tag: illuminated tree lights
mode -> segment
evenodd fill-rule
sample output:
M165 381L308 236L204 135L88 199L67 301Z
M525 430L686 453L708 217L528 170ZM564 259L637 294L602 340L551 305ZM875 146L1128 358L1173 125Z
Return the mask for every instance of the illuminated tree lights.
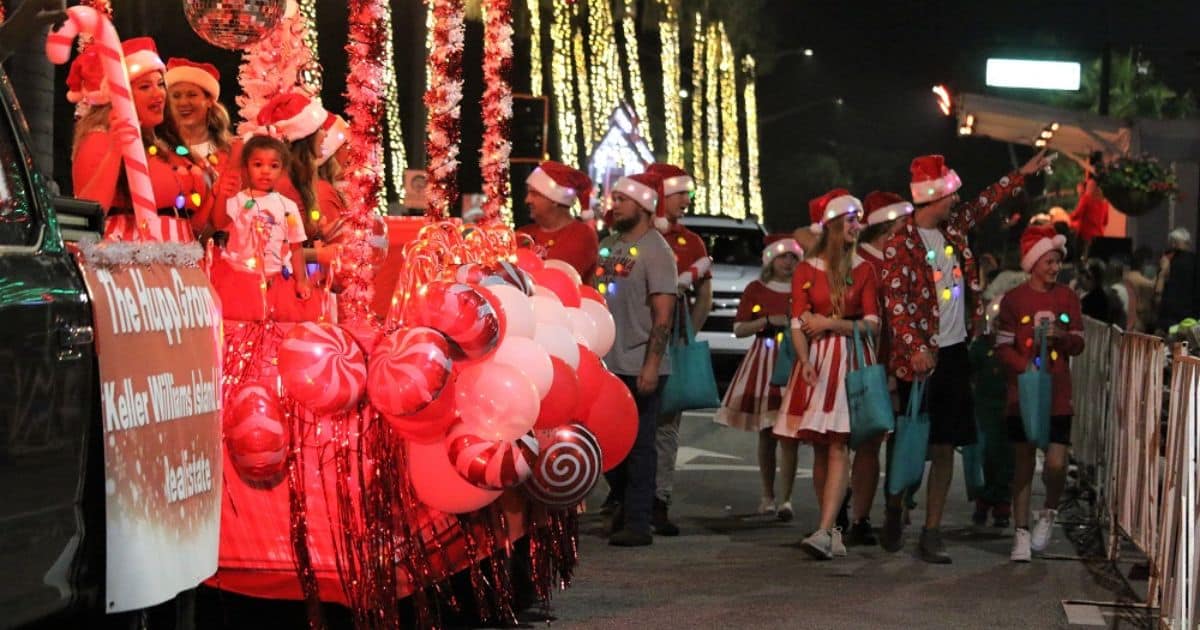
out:
M681 86L680 64L679 17L670 0L662 0L664 18L659 24L661 48L661 62L663 74L664 126L668 164L684 165L682 105L679 93Z
M704 125L705 77L705 54L706 40L702 15L698 12L695 17L693 44L692 98L693 102L692 133L691 137L692 147L692 161L690 171L696 181L696 193L693 201L695 213L707 214L707 193L708 179L705 156L707 147L705 140Z
M555 2L553 6L553 22L551 30L552 48L552 83L559 136L560 152L559 160L572 165L580 158L576 140L577 118L575 103L572 46L571 6L564 2Z
M391 6L388 2L384 14L384 30L388 34L385 42L384 63L385 102L388 144L391 169L391 185L400 200L404 199L403 174L407 162L399 110L397 82L394 63L394 50ZM386 187L380 186L380 206L386 211Z
M737 65L729 39L723 25L719 22L718 27L721 49L721 58L719 63L721 124L722 132L720 168L721 172L721 207L725 213L738 218L745 218L745 199L741 164L740 139L738 120L738 104L736 78Z
M622 21L623 33L634 110L639 122L639 130L643 140L653 149L647 121L649 117L646 102L644 87L641 76L636 24L636 0L624 0L624 9ZM620 77L620 68L616 67L616 75ZM667 81L664 75L664 86Z
M590 114L591 135L586 144L586 150L590 151L594 145L605 133L609 116L617 106L625 91L623 79L615 45L615 37L610 0L589 0L587 7L589 32L587 53L590 53L591 64L586 68L590 73L591 101ZM584 59L584 50L580 48L576 50L577 59ZM581 84L581 95L585 87Z
M589 150L594 145L595 129L592 125L593 117L592 102L589 93L589 71L581 32L576 31L572 38L575 67L576 86L579 102L580 121L583 131L583 140L585 148ZM573 156L573 160L578 160L578 156Z
M530 93L534 96L541 96L543 84L543 70L541 44L540 0L527 0L527 5L530 16L531 43L530 48L531 63L530 72Z
M721 146L719 96L720 98L718 73L721 55L720 33L716 24L711 24L706 28L705 109L705 116L707 125L706 136L707 149L705 162L707 173L707 192L706 209L708 214L721 214L721 171L720 166Z
M758 120L756 92L756 74L754 57L746 55L743 62L745 81L743 96L746 125L747 169L748 203L750 212L760 221L764 219L759 167Z

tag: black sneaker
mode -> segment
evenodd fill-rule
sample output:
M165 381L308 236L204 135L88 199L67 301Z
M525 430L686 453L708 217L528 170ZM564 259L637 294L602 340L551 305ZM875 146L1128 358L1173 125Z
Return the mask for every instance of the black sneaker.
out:
M623 529L609 537L609 542L610 546L631 547L648 546L653 544L653 536L649 533L642 533L634 532L629 529Z
M624 529L624 511L622 503L616 503L610 513L605 517L604 528L605 535L611 535Z
M668 505L659 499L655 498L652 512L651 523L655 535L671 537L680 535L680 528L669 520L668 511Z
M848 546L876 546L878 542L871 525L869 519L863 519L852 524L845 537L845 544Z
M903 532L904 528L903 519L903 512L902 508L896 507L887 507L885 521L881 534L881 545L884 550L890 552L898 552L903 546Z
M850 529L849 508L851 497L851 492L848 490L845 495L836 518L836 526L840 528L843 531L847 531Z
M953 561L946 551L944 543L942 540L940 529L930 529L926 528L922 530L919 545L919 550L921 559L929 563L936 564L949 564Z
M993 526L996 528L1005 529L1009 527L1011 520L1009 516L995 516L993 520Z
M971 518L973 524L978 527L982 527L986 526L989 510L989 506L985 503L981 501L976 501L974 511Z

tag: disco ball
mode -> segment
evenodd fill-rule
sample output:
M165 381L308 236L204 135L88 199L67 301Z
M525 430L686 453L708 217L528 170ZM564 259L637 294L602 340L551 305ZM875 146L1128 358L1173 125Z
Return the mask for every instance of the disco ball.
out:
M208 43L230 50L242 50L266 37L279 23L285 12L287 0L183 0L183 9L188 22L195 32Z

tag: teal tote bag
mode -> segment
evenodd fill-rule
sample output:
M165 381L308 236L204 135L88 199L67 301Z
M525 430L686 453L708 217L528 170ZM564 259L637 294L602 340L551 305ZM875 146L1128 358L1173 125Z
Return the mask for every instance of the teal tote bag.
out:
M1043 450L1048 447L1053 383L1048 364L1047 349L1046 324L1041 324L1035 330L1035 342L1039 347L1039 358L1017 377L1019 405L1023 426L1027 440Z
M783 339L778 341L779 347L776 354L776 359L770 380L770 385L781 387L785 387L788 382L795 363L796 355L789 328L783 334Z
M672 341L668 349L671 366L671 372L661 393L660 414L674 414L682 411L720 407L720 399L712 365L710 348L707 342L696 341L688 310L684 307L677 310L673 327Z
M927 413L922 412L921 408L925 387L925 380L914 380L907 405L906 413L897 419L894 441L888 464L887 493L894 495L900 494L910 487L920 483L924 474L930 429L930 421Z
M874 343L871 334L864 329L860 335L859 322L855 321L853 325L852 341L858 368L848 372L845 378L845 383L850 415L851 434L850 443L851 448L856 448L861 444L874 438L889 433L895 429L895 419L887 383L887 376L884 366L878 363L869 366L865 365L864 343Z

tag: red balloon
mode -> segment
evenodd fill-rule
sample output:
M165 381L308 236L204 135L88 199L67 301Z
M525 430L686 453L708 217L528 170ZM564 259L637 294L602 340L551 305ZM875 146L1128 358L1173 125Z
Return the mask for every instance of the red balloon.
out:
M531 273L544 268L544 262L536 253L529 249L522 249L516 250L516 265L521 269L527 272Z
M383 414L390 426L404 438L414 443L427 444L441 441L449 428L458 418L455 408L455 382L453 378L446 383L439 396L419 411L411 415L399 416Z
M581 422L587 418L590 409L599 395L603 377L609 373L604 367L598 355L588 349L583 344L578 344L580 356L580 362L576 374L578 380L579 392L572 418Z
M535 430L549 429L580 419L574 416L579 396L579 383L575 371L563 360L554 356L550 357L553 367L553 380L550 390L541 400L541 404L537 421L534 426Z
M550 268L544 268L531 273L536 283L554 292L565 308L576 308L580 306L580 295L579 286L564 272L558 269Z
M593 433L600 445L603 453L603 469L606 473L622 462L632 449L637 434L638 412L636 403L631 393L622 380L609 372L602 380L599 393L583 423L586 428Z
M490 298L495 299L490 294L486 297L477 288L463 284L437 281L421 287L408 306L408 318L411 325L430 327L445 334L451 342L452 358L456 360L479 360L490 354L500 342L502 331L501 317Z
M607 305L606 299L603 296L598 290L590 285L582 284L578 287L581 298L592 300L604 305Z
M279 481L285 465L288 443L288 433L283 422L284 415L279 405L277 396L265 386L255 383L249 383L242 386L233 394L223 420L224 439L234 468L245 479L252 482L264 482Z

